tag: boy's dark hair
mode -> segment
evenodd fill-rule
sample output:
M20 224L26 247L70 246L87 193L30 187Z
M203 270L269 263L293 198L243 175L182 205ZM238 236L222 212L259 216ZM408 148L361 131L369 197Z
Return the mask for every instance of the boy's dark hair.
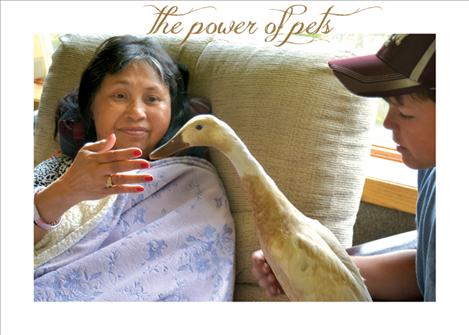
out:
M436 102L436 90L425 89L412 93L407 94L412 98L416 100L422 101L429 100ZM396 102L403 103L403 95L397 95L393 97L398 101Z
M418 100L425 100L429 99L433 101L434 102L436 102L436 91L434 90L427 89L411 94L412 97Z

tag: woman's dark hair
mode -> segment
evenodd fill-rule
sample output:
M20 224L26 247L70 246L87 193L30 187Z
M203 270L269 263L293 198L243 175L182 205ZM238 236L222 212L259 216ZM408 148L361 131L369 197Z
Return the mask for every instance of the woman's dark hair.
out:
M84 131L84 143L96 141L97 137L91 107L96 94L100 87L105 76L109 74L115 74L121 71L129 64L136 61L146 61L158 73L163 83L168 87L171 100L171 121L167 131L157 146L166 142L176 133L179 128L191 118L189 100L186 90L186 85L188 81L188 72L183 66L175 63L162 47L158 44L154 38L126 35L112 37L106 40L98 47L94 56L82 74L77 94L73 92L64 98L59 104L56 116L56 134L60 127L60 120L64 118L64 112L71 114L69 110L76 108L77 101L79 114L74 117L75 121L80 122Z

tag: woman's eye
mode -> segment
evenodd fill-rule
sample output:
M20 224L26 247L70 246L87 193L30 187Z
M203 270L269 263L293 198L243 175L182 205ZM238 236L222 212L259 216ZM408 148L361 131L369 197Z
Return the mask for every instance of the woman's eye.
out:
M147 99L148 102L151 103L155 103L159 101L160 99L156 96L148 96Z
M115 93L114 95L113 93L113 98L117 100L122 100L126 98L125 94L121 93Z

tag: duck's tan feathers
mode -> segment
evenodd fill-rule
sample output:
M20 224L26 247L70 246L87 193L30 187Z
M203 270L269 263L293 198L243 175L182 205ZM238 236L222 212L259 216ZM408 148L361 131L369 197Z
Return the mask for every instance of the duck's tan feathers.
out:
M285 196L252 155L233 130L225 123L211 115L200 115L192 119L165 145L151 153L150 157L158 157L159 151L169 155L177 150L177 142L190 146L212 146L223 152L231 160L237 171L249 198L259 240L266 258L285 292L291 300L318 301L372 300L357 269L339 242L331 232L317 221L304 216ZM177 141L178 137L182 137L182 141Z

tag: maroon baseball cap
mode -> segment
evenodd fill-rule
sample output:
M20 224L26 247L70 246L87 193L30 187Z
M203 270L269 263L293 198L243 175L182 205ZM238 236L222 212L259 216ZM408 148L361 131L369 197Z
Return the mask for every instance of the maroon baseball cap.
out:
M413 93L426 89L435 90L435 69L436 47L435 34L393 34L383 45L376 55L361 56L344 59L332 60L327 63L344 86L354 94L370 97L383 97Z

